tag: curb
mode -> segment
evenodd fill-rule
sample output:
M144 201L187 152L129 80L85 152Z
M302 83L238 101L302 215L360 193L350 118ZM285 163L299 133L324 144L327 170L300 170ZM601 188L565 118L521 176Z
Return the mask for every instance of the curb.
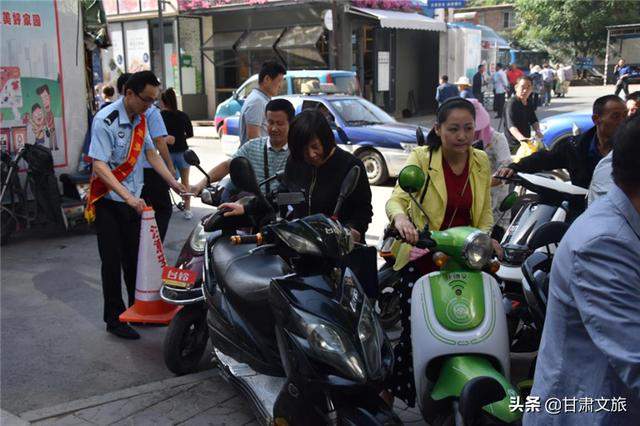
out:
M183 376L171 378L134 387L112 392L106 394L64 403L54 406L28 411L20 414L19 420L30 422L42 421L47 419L59 417L67 414L120 400L129 398L170 388L205 380L219 375L219 371L215 369L205 371ZM3 419L2 425L4 425L4 415L5 411L2 409Z

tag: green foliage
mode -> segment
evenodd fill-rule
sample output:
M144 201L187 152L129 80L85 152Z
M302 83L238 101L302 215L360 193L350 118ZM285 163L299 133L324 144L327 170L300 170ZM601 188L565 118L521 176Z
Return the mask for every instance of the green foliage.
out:
M640 22L640 3L636 1L624 0L566 0L562 1L552 0L514 0L520 23L513 35L519 44L529 48L543 48L547 50L554 50L569 57L598 55L604 56L607 33L606 26L635 23Z

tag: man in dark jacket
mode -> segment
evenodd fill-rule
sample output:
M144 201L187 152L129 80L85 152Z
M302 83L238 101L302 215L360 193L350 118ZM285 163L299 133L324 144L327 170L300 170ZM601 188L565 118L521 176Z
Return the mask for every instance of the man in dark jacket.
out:
M485 71L485 65L482 64L478 66L478 71L473 77L472 87L472 91L474 96L480 103L484 103L482 88L484 80L483 76Z
M443 75L440 80L441 84L437 88L436 95L436 99L439 106L448 99L452 97L456 97L459 96L459 91L456 85L452 84L448 82L448 75Z
M623 122L627 114L625 103L618 97L614 95L607 95L597 99L593 105L593 113L592 118L595 126L583 134L566 142L557 143L549 150L542 150L522 159L517 163L512 163L506 168L501 168L496 172L496 176L503 177L510 177L516 172L533 173L558 169L568 169L572 184L588 189L595 168L598 163L611 149L611 139L619 125Z

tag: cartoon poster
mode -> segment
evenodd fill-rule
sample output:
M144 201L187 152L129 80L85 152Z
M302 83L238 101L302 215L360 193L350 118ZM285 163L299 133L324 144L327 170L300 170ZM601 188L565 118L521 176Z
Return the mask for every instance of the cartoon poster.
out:
M0 68L0 126L3 135L11 134L11 148L12 153L23 144L41 144L51 149L55 166L62 167L67 165L67 145L63 106L64 97L60 59L57 5L56 0L31 2L4 0L0 4L2 19L0 23L0 35L2 39L0 54L2 61Z

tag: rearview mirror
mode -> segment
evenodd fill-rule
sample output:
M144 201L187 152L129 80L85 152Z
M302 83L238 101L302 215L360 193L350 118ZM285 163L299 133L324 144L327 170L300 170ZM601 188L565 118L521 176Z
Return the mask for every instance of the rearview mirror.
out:
M189 149L183 153L183 157L186 162L190 165L192 166L196 166L200 165L200 161L198 156L197 155L193 150Z
M581 131L577 124L574 121L572 124L572 134L573 136L577 136L581 134Z
M260 194L260 191L254 169L248 159L244 157L236 157L230 161L229 169L232 182L241 190L252 193L256 195Z
M423 186L425 182L426 178L425 174L419 166L415 165L408 165L403 168L400 173L398 179L398 183L402 190L410 194L418 192Z
M353 166L344 179L341 186L340 191L333 214L334 217L338 215L344 201L349 195L351 195L357 186L360 177L361 169L357 166Z
M421 127L418 127L416 130L416 141L418 146L424 146L425 144L425 138L424 133Z
M517 193L514 191L504 198L499 206L499 211L501 212L505 212L511 209L515 203L517 201L518 197Z

